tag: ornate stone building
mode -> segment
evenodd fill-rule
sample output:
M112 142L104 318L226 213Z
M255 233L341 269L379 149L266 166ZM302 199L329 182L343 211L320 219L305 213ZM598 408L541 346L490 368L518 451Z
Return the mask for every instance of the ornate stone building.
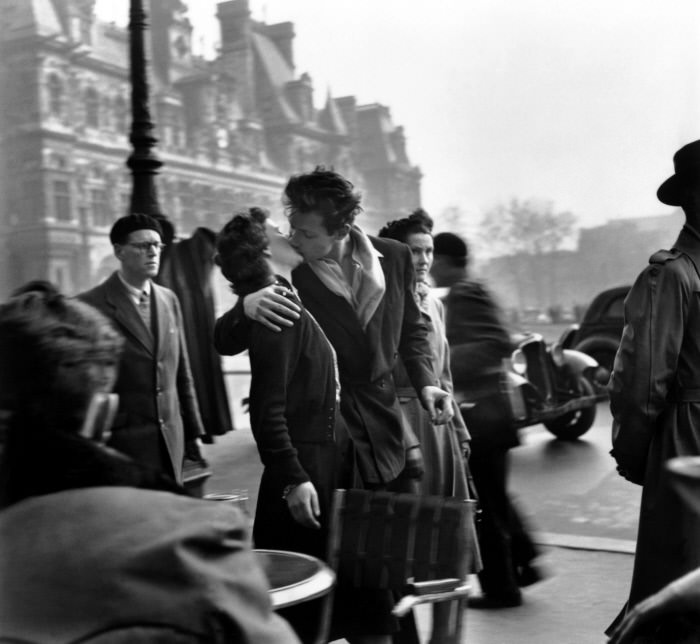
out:
M157 151L164 165L157 180L161 205L183 237L200 225L218 229L236 207L258 204L279 212L281 190L289 174L312 169L317 164L331 165L352 179L364 195L363 227L374 233L385 220L420 204L420 170L408 160L403 129L393 125L389 108L376 104L358 106L354 97L326 97L322 110L314 107L314 87L309 74L297 74L294 62L294 28L292 23L266 24L252 20L247 0L233 0L217 5L222 38L219 54L213 61L192 55L192 28L181 0L150 0L151 109L159 140ZM114 266L107 233L113 221L127 211L132 179L124 163L131 151L128 139L131 118L127 29L95 20L93 0L0 0L0 298L27 279L46 278L73 294L101 280Z

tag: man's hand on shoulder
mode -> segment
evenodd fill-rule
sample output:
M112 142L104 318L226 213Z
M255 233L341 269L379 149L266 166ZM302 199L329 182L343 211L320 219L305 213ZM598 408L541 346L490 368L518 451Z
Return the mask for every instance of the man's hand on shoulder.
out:
M453 400L451 395L447 392L435 386L424 386L421 391L421 399L430 416L432 423L436 425L444 424L450 421L454 415Z
M255 292L246 295L243 299L243 306L244 312L247 317L260 323L273 331L280 332L282 326L291 327L300 316L300 308L286 295L291 292L286 287L279 285L271 285Z

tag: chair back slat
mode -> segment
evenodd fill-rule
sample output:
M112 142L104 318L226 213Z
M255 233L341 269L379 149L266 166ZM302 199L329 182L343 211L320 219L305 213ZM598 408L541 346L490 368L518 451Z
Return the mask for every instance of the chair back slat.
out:
M462 499L360 490L337 490L335 496L328 562L337 570L339 579L346 579L356 587L402 589L409 577L419 581L447 578L466 578L470 552L470 531L466 528L474 509L474 502Z

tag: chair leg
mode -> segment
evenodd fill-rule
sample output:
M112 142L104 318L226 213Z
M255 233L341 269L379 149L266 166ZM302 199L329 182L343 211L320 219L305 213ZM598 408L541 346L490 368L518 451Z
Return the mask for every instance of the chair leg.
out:
M321 614L317 638L316 639L315 644L328 644L330 632L331 618L333 609L334 595L334 590L332 589L323 599Z
M463 612L466 605L464 598L458 598L453 600L441 602L433 604L432 617L432 628L430 644L460 644L462 626Z

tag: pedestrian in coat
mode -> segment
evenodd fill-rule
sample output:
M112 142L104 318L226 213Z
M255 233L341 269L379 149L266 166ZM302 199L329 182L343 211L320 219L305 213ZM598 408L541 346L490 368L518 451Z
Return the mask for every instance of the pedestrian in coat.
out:
M470 606L481 608L504 608L520 605L522 601L521 587L537 582L542 574L533 563L538 553L526 527L508 492L508 450L518 444L517 434L511 424L511 419L497 409L503 407L500 398L495 398L496 415L484 414L484 407L492 402L479 402L473 409L465 411L464 418L471 435L470 466L482 510L479 543L483 567L478 576L483 594L469 599ZM457 397L469 401L474 393L483 389L483 382L490 380L498 383L503 361L511 352L510 338L497 305L488 291L469 274L467 243L453 233L439 233L434 239L435 257L431 273L437 287L450 287L446 299L446 334L450 349L450 361Z
M664 465L668 459L678 456L700 455L700 221L700 144L699 140L683 146L673 157L675 173L658 188L657 197L664 204L682 207L686 222L670 250L660 250L652 255L647 266L638 276L625 301L625 324L609 385L611 410L613 417L612 454L617 463L620 474L632 482L643 486L634 568L628 602L613 626L635 605L700 564L698 553L700 524L692 512L688 511L668 483Z
M185 451L194 461L201 461L197 439L204 433L190 368L179 301L172 291L152 282L158 272L162 248L160 223L146 214L131 214L117 220L109 233L114 252L121 265L106 281L77 297L98 309L111 320L126 340L115 391L119 396L119 406L110 441L111 446L173 477L176 481L181 482Z
M213 333L216 316L212 275L215 268L214 260L216 232L204 227L199 227L188 237L170 245L167 253L162 259L157 282L175 292L181 306L184 330L192 375L205 434L202 438L203 442L214 443L216 435L222 435L233 429L233 425L220 357L213 345Z
M415 433L423 458L424 472L418 484L421 494L471 499L468 461L470 450L470 436L459 409L454 401L454 417L443 425L434 425L419 400L400 361L394 372L398 396L407 421ZM379 237L391 238L406 244L410 249L416 274L416 286L414 296L428 329L428 338L432 352L435 384L452 394L453 386L450 365L450 351L446 336L443 303L433 292L429 283L429 272L433 262L433 221L424 210L418 209L409 216L390 222L380 230ZM443 642L452 618L450 613L455 607L453 603L441 602L433 605L431 642ZM462 536L475 546L470 565L470 572L476 573L482 568L475 535L475 527L472 522L467 528L470 533Z

